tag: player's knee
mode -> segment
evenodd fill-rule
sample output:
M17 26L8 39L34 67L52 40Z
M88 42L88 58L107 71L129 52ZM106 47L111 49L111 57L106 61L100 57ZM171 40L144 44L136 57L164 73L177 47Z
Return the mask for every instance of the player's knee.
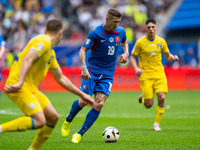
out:
M149 101L145 101L144 104L144 106L148 109L152 107L153 105L154 104Z
M165 95L164 93L161 97L161 100L164 101L165 101Z
M97 106L95 110L100 111L104 105L104 103L102 101L101 103L97 103Z
M59 118L59 114L57 112L52 115L51 116L51 122L49 123L56 124Z
M44 112L39 112L37 113L33 115L32 114L32 118L34 118L35 128L39 128L43 127L46 123L46 119L43 113Z
M104 103L99 103L99 107L101 110L104 105Z
M165 101L165 94L161 94L163 95L159 95L158 100L158 101L163 102Z
M40 118L36 120L35 119L36 128L40 128L44 126L46 123L46 119L44 118Z
M150 99L146 100L145 98L144 102L144 106L148 109L152 107L153 105L153 99Z
M152 107L152 105L150 104L145 104L145 107L148 109Z

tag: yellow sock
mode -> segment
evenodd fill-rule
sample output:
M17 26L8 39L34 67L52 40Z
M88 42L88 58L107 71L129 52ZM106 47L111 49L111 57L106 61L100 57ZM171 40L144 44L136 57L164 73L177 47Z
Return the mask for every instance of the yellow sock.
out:
M142 99L142 104L144 104L144 96Z
M5 132L20 131L24 131L28 129L35 129L35 123L33 118L32 117L24 116L16 119L3 124L1 124L2 131L3 133Z
M156 112L155 123L159 124L163 116L165 109L165 107L161 107L157 105L156 110Z
M49 123L45 123L47 124L42 127L43 128L38 129L38 130L37 134L33 142L30 147L34 149L35 150L36 150L40 149L45 142L49 137L54 127L54 125L50 125Z

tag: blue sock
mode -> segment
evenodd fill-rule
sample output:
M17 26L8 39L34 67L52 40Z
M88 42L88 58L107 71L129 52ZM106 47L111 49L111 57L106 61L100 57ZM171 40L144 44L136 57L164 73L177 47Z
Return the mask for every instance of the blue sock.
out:
M72 105L71 109L68 116L66 118L67 123L68 122L72 122L73 119L77 114L83 107L80 107L79 104L79 100L75 100Z
M96 110L92 108L88 113L86 117L86 119L82 127L78 132L79 135L80 133L82 137L83 135L92 125L99 116L99 115L101 111L96 111Z

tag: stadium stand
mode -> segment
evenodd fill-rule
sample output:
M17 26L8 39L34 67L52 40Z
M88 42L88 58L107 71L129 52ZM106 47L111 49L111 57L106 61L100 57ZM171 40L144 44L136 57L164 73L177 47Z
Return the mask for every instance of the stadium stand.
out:
M123 16L122 22L119 24L126 29L130 52L132 49L136 40L145 34L144 29L144 22L148 16L156 18L161 34L166 40L171 53L179 56L180 60L177 62L170 63L163 57L162 61L165 66L169 84L169 89L175 90L200 89L199 80L199 58L200 56L198 43L200 32L199 0L153 0L123 0L125 1L118 0L114 1L106 0L62 0L58 1L52 0L2 0L0 3L0 34L2 34L7 44L7 52L1 60L2 74L3 79L0 85L1 89L3 88L5 80L8 76L9 68L14 58L24 46L28 40L38 34L44 33L45 23L50 19L55 17L59 18L63 21L65 29L64 33L64 37L60 45L54 48L59 62L62 67L64 73L79 87L81 81L80 74L81 71L80 66L78 52L88 32L98 25L104 23L105 12L112 7L119 9ZM113 90L139 90L139 81L129 63L123 65L118 64L115 76L115 82L113 86ZM52 76L49 74L43 84L40 86L43 91L62 91L61 87L53 83ZM122 54L122 50L118 52Z
M129 42L130 51L131 51L135 41L139 38L144 35L144 22L148 16L157 18L159 27L164 25L167 23L165 30L161 31L166 34L166 39L169 44L169 48L172 49L172 53L178 54L181 58L178 66L191 65L189 61L186 61L186 57L189 50L193 52L193 59L192 63L194 67L199 62L197 57L198 53L197 38L199 38L199 32L187 32L200 29L198 25L199 19L199 0L179 0L175 1L171 0L162 0L158 1L142 0L111 1L107 0L82 0L78 1L70 0L62 0L58 2L54 0L23 0L19 1L9 0L3 0L0 4L0 34L2 34L6 41L7 45L7 51L3 60L1 60L1 66L10 68L9 67L13 59L25 45L29 39L38 34L44 33L45 22L51 18L58 17L62 19L65 26L64 37L61 43L61 46L55 48L58 60L61 66L79 66L78 57L78 53L79 49L87 35L95 26L104 23L105 12L111 7L119 9L123 16L122 22L119 24L127 30L127 38ZM178 6L174 13L169 9L178 4L180 5ZM176 64L169 64L163 57L163 65L172 65L177 66ZM167 19L168 12L173 13L168 23L168 17ZM183 44L180 42L182 41L186 42ZM187 19L194 20L193 22ZM196 39L194 39L196 34Z
M200 1L198 0L183 0L182 2L175 12L166 26L166 39L169 41L176 41L178 40L184 42L196 42L199 40L200 30Z
M167 29L170 30L176 30L196 28L200 28L200 1L198 0L184 0L181 4L177 11L176 12L167 26Z

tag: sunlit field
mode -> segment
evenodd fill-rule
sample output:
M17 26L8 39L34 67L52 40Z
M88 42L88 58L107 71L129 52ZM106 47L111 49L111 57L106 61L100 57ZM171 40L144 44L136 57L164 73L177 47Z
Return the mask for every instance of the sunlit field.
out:
M77 115L72 124L71 131L68 138L62 138L60 131L62 124L66 117L74 100L78 98L78 97L70 93L46 93L60 115L58 123L50 137L41 149L46 150L90 150L133 150L200 150L200 91L184 91L180 92L170 91L166 96L166 110L162 121L160 125L163 131L159 132L152 131L155 115L155 108L157 104L157 98L154 99L154 106L150 109L146 109L143 105L138 103L137 98L140 92L112 92L106 102L99 117L90 129L84 135L82 141L78 144L71 143L71 136L80 129L85 119L86 114L90 110L90 106L85 108ZM17 132L1 134L0 137L0 150L24 150L29 147L36 133L36 130L30 130L25 132ZM2 94L0 102L0 124L21 116L24 114L7 98L6 94ZM102 131L109 126L114 126L120 131L120 140L115 143L105 143L102 138Z

